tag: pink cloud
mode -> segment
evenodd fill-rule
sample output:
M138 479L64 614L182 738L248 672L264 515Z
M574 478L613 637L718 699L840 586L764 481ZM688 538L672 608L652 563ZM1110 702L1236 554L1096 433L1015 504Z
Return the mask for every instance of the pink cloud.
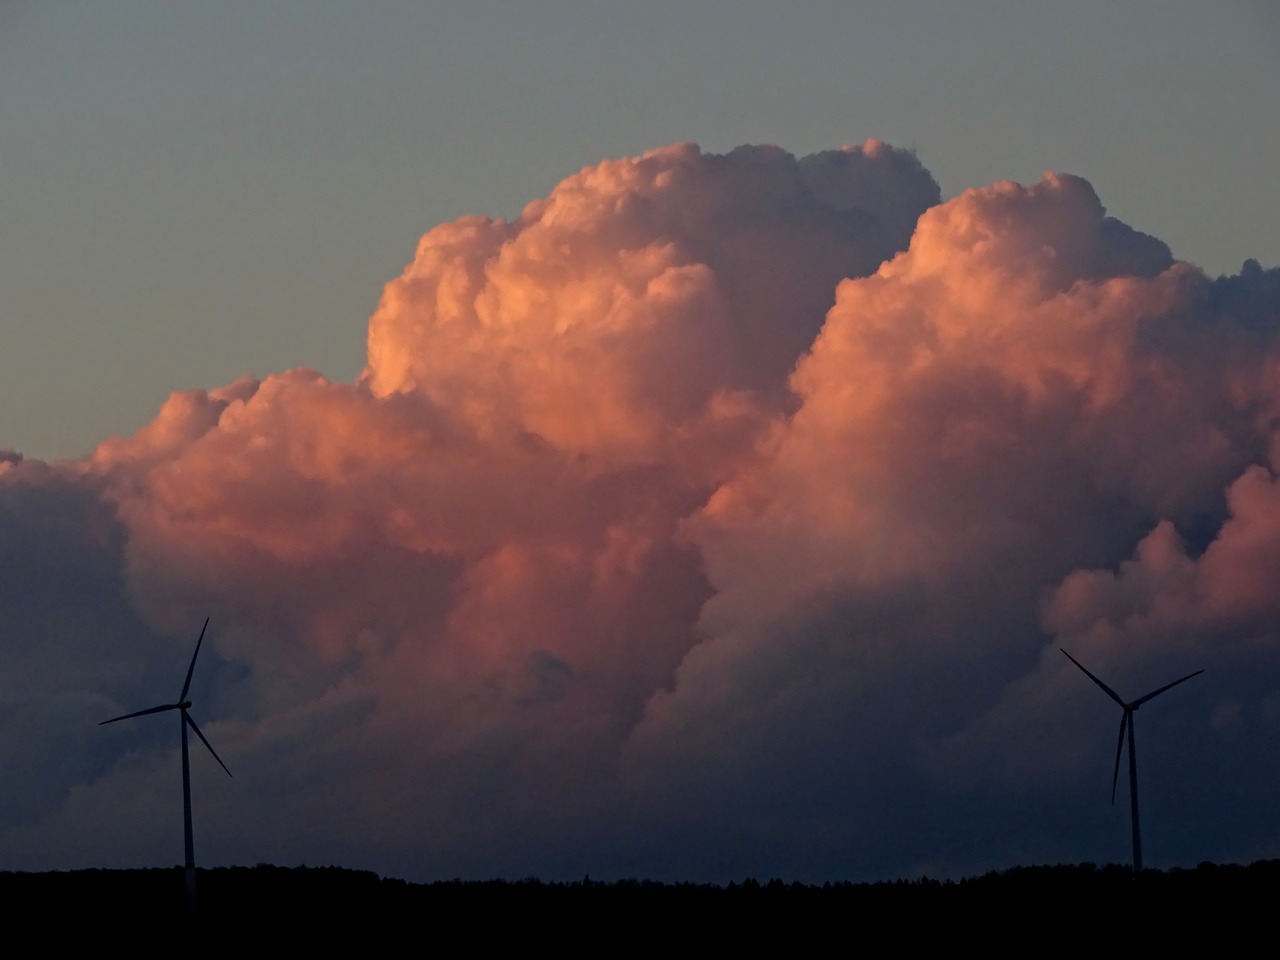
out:
M3 608L42 640L0 664L24 669L30 688L114 712L184 660L191 623L212 615L206 730L238 774L234 783L201 783L209 848L220 858L334 860L425 876L537 872L706 876L769 869L819 877L1011 856L1005 826L1033 839L1030 856L1090 858L1031 819L1021 800L983 806L982 783L1072 793L1084 757L1052 730L1018 741L1028 716L1048 704L1078 718L1091 692L1066 685L1057 643L1136 668L1183 656L1275 649L1271 570L1280 556L1272 450L1280 280L1255 266L1217 282L1172 259L1165 245L1110 218L1086 181L1054 173L1030 186L999 182L940 203L936 184L910 153L873 142L799 159L770 146L712 155L686 144L581 170L510 222L471 217L431 229L370 320L367 368L353 385L302 369L176 395L134 436L105 441L88 460L54 466L1 458L0 528L10 535L9 570L37 569L37 588ZM109 823L137 822L131 792L162 782L173 744L140 730L133 763L122 739L79 748L73 774L40 777L35 748L13 738L14 762L42 784L42 800L0 809L0 838L28 866L74 859L73 826L91 808L96 861L118 863L152 847L113 841ZM100 641L87 611L58 621L44 595L72 555L95 558L83 577L95 605L114 611ZM1251 717L1266 694L1253 687L1219 716ZM55 664L83 646L86 664L69 688ZM24 732L45 714L9 689Z

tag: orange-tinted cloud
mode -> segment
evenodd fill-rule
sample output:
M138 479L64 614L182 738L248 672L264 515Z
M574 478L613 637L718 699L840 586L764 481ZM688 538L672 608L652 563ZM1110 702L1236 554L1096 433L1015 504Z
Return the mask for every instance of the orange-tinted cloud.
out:
M3 661L34 678L6 702L28 737L58 697L109 715L164 694L167 671L181 673L195 623L214 617L200 720L239 779L203 783L202 830L215 859L333 860L421 876L502 874L717 876L767 871L812 877L1008 865L1007 857L1095 859L1093 833L1058 836L1028 815L1027 795L1078 798L1082 752L1049 735L1030 746L1016 736L1045 703L1085 717L1093 690L1072 688L1052 652L1062 642L1119 671L1219 656L1219 672L1279 649L1266 572L1280 553L1273 462L1280 279L1256 265L1214 281L1107 213L1085 180L1051 173L1030 187L1001 182L940 204L937 186L911 154L871 142L800 159L776 148L745 147L719 157L682 145L582 170L510 222L471 217L430 230L369 321L368 366L353 385L301 370L173 395L151 424L75 463L0 463L0 525L10 545L6 568L39 570L38 585L4 608L29 633L56 632ZM41 795L0 809L0 838L20 865L112 864L143 855L104 826L133 820L132 791L165 782L173 744L146 728L77 747L67 774L39 777ZM81 578L89 606L60 621L43 598L71 555L91 559ZM38 774L37 754L17 737L4 740L18 767ZM1271 696L1255 684L1237 698L1242 717ZM988 783L1015 792L1009 802L982 803ZM68 649L84 659L73 680L59 673ZM1258 848L1265 830L1229 840Z

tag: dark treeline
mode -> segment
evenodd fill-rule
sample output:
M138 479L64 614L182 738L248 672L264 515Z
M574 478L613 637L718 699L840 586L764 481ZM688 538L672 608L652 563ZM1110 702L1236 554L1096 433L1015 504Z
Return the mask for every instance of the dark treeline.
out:
M200 922L245 925L297 924L314 933L317 923L335 927L378 920L430 920L436 928L474 923L479 911L499 933L506 917L537 915L544 918L647 918L654 924L696 916L701 922L840 923L856 918L872 925L908 913L923 920L954 914L974 918L1000 915L1012 905L1049 913L1071 903L1071 910L1095 908L1114 914L1145 904L1165 910L1184 901L1221 919L1226 911L1238 913L1280 884L1280 859L1245 866L1202 864L1195 869L1149 870L1135 881L1127 867L1084 865L1021 867L957 881L922 879L887 882L806 884L748 879L725 886L629 880L613 882L543 882L534 878L517 881L442 881L420 884L337 867L235 867L197 870ZM102 922L114 926L182 920L185 901L183 871L178 867L142 870L85 870L45 873L0 872L0 900L9 918L52 916Z

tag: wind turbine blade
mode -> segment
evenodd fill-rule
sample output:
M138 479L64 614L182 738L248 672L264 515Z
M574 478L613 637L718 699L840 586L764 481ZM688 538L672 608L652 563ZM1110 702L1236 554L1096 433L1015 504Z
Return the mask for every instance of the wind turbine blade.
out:
M1113 783L1111 799L1112 804L1114 804L1118 780L1118 776L1125 737L1128 714L1127 709L1122 715L1119 733L1113 777Z
M1068 653L1064 649L1060 648L1064 655L1111 697L1117 703L1123 707L1127 707L1124 701L1109 687L1087 669Z
M105 721L101 721L98 725L104 725L122 720L176 709L180 709L181 704L169 704L146 709L113 718Z
M1134 709L1164 692L1204 672L1204 668L1193 673L1183 677L1152 692L1134 701L1132 705Z
M202 732L188 713L184 709L183 714L186 721L222 767L227 774L231 776L230 772Z
M192 679L195 664L203 638L209 622L209 618L207 617L198 639L179 700L185 702Z

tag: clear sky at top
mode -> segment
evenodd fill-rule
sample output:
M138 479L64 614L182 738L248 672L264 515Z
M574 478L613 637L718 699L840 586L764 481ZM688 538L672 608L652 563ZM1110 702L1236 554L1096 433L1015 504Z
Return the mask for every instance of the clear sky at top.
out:
M800 154L874 137L915 148L948 195L1000 179L1034 180L1047 168L1085 175L1113 213L1212 273L1235 272L1246 257L1280 263L1277 96L1280 92L1280 10L1268 2L998 2L598 3L72 2L7 1L0 10L0 445L43 457L77 456L111 434L131 432L151 417L168 392L304 365L347 380L362 368L365 324L384 283L399 272L419 235L440 221L472 213L509 217L583 165L689 139L711 150L768 141Z

